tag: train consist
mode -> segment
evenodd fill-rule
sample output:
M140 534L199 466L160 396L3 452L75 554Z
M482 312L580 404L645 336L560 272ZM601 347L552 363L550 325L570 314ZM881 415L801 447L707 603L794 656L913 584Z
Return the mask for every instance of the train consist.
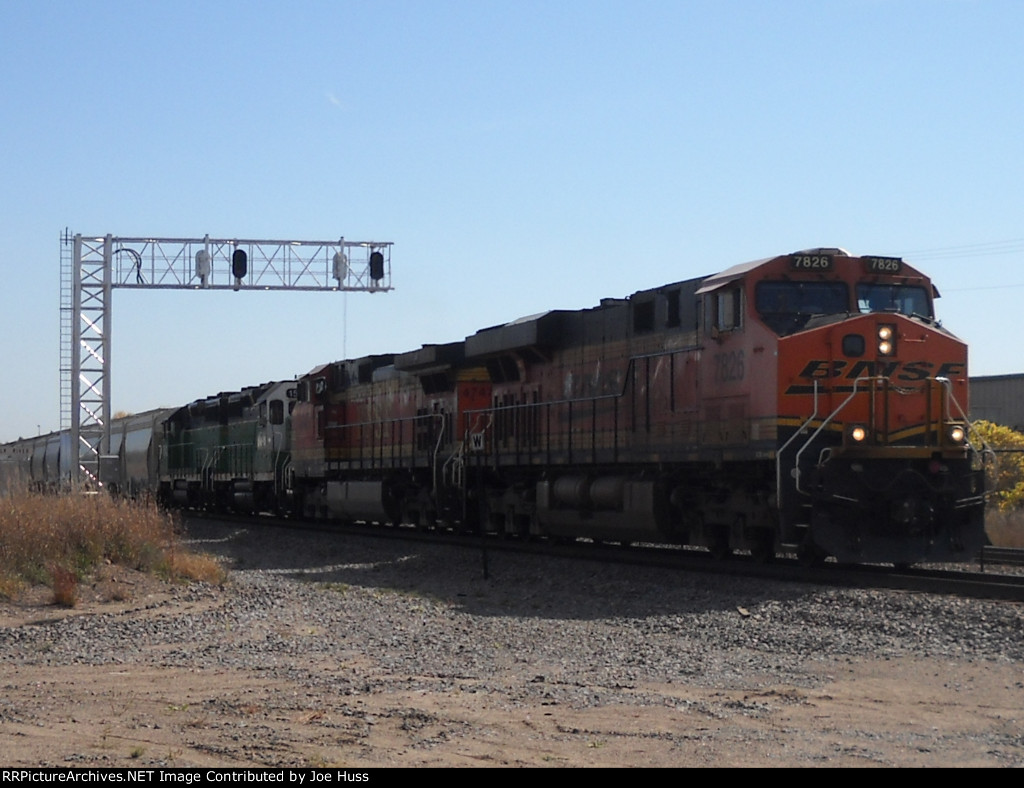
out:
M592 309L547 312L481 330L463 341L325 364L296 380L266 384L120 420L102 481L126 493L153 492L167 505L281 512L305 517L456 528L522 537L698 545L721 557L741 549L763 559L788 550L811 562L831 555L843 562L969 561L984 542L985 479L982 452L968 424L967 346L935 321L933 303L938 294L928 277L901 259L819 248L746 263L719 273L603 301ZM43 484L60 480L61 433L3 446L7 469Z

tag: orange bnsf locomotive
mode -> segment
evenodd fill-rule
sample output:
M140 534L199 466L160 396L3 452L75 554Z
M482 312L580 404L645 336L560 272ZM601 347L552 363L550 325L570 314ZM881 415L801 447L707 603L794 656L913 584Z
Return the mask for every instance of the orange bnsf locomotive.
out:
M932 281L897 257L853 256L841 249L813 249L743 264L714 275L645 290L583 310L547 312L479 331L464 341L324 365L300 378L290 425L290 464L281 490L288 507L308 516L472 529L508 535L701 545L720 556L744 549L763 559L790 550L811 561L832 555L842 562L913 562L973 559L984 540L984 479L979 446L972 445L967 417L967 347L934 320Z

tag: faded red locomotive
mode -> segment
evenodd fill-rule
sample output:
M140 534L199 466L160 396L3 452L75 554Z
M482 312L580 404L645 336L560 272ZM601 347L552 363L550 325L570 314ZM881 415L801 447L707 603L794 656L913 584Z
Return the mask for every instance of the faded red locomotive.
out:
M311 516L435 526L445 524L516 535L702 545L719 555L746 549L763 558L791 549L810 561L830 554L842 561L970 560L984 541L984 471L968 425L967 347L935 321L933 301L938 294L929 278L897 257L853 256L841 249L813 249L743 264L712 276L682 281L577 311L550 311L479 331L462 342L327 364L300 378L291 427L290 501L296 510Z

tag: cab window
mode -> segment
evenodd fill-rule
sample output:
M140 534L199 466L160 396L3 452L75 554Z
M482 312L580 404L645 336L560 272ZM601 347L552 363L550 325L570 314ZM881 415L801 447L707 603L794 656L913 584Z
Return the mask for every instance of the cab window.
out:
M729 287L720 289L711 294L712 328L713 332L731 331L742 327L742 289L738 287Z
M917 315L928 318L934 317L926 290L922 287L906 285L861 283L857 285L857 294L858 308L862 313L881 312L893 312L908 315Z
M763 322L779 335L787 335L802 330L812 317L850 313L849 290L845 282L831 282L767 281L758 283L755 296L757 312Z

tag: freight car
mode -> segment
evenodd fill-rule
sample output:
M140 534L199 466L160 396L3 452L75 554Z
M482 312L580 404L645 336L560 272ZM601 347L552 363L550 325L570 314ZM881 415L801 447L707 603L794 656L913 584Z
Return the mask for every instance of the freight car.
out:
M592 309L551 311L481 330L463 341L325 364L294 381L266 384L193 402L151 421L146 478L167 505L282 511L308 517L465 529L513 536L698 545L721 557L742 549L765 561L780 551L794 551L807 561L894 562L973 559L984 540L984 449L968 424L967 346L934 320L935 288L925 275L897 257L854 256L839 248L818 248L746 263L719 273L603 301ZM58 433L26 467L31 478L52 476L47 458ZM116 468L118 486L141 484L123 458ZM123 438L121 454L142 443L143 425L132 441Z
M155 494L159 483L159 465L163 442L164 421L174 411L170 409L156 409L112 419L110 453L101 458L100 471L104 485L113 493L133 497ZM0 447L0 492L27 487L43 491L61 489L69 484L71 478L70 455L70 432L62 431L19 440Z

